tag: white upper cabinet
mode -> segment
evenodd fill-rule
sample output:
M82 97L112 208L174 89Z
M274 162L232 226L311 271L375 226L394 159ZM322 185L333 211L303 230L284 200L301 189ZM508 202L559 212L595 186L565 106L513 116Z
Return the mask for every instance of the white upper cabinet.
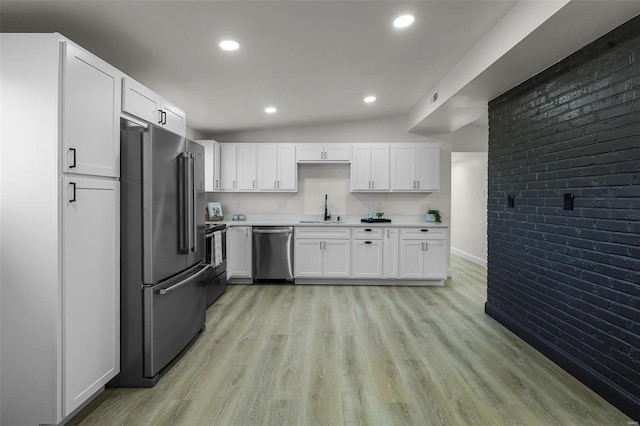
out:
M224 143L220 145L220 191L252 192L257 190L257 152L255 144L246 144Z
M236 144L237 160L237 182L238 180L237 189L240 191L252 191L257 189L257 153L255 144Z
M65 41L63 45L63 91L62 102L64 161L64 172L110 177L119 177L119 152L120 148L119 133L120 101L120 83L121 73L110 65L72 44Z
M233 191L237 190L237 167L236 165L237 161L236 144L220 144L220 157L221 169L220 173L221 185L220 189L223 191Z
M392 144L390 147L390 186L392 191L409 192L428 192L439 191L440 187L439 177L440 173L439 168L440 149L439 144L425 143L406 144Z
M165 128L177 134L184 136L186 133L186 115L184 111L179 108L138 82L128 76L123 79L122 111L132 115L148 122Z
M221 163L221 147L219 143L213 140L198 140L196 142L204 146L205 150L205 192L220 191L221 185L220 181L221 175L220 165Z
M258 190L264 192L297 191L297 176L296 153L294 144L257 144L258 155L257 164L257 172Z
M350 156L351 152L350 144L337 143L317 144L312 144L304 143L302 144L297 144L296 150L297 150L297 163L347 163L351 160Z
M389 144L353 144L352 149L351 172L351 191L389 191Z

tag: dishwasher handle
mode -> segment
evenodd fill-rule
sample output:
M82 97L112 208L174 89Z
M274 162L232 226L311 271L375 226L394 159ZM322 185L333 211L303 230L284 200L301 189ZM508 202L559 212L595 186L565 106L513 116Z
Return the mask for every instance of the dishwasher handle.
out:
M291 234L293 231L290 229L261 229L253 227L253 233L260 234Z

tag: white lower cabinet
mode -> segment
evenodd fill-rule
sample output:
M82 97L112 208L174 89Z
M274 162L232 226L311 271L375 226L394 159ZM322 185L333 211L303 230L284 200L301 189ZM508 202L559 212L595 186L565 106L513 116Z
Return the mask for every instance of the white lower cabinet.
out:
M382 278L398 278L399 274L399 228L383 228L382 243Z
M447 274L446 263L447 259L446 254L446 230L443 229L413 228L400 229L401 234L399 256L399 278L404 279L428 279L439 280L446 279Z
M248 279L252 278L252 226L231 226L227 232L227 275L229 279L238 278Z
M67 416L119 372L120 354L120 334L119 239L120 204L119 185L117 181L68 177L64 179L63 198L64 202L63 221L63 307L62 316L63 332L63 415Z
M294 277L305 278L348 278L350 274L350 251L351 245L349 228L332 228L324 227L296 227L294 245Z
M354 240L352 243L352 278L382 278L383 262L382 264L383 254L382 240Z

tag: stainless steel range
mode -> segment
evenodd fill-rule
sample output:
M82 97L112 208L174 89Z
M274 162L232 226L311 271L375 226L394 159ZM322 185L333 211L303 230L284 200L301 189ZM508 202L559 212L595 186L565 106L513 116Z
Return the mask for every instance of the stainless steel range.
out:
M227 226L224 224L207 224L206 233L206 243L205 262L211 267L205 272L206 292L206 306L208 307L212 304L226 291L227 285L227 275L226 271L227 267L226 252L226 238Z

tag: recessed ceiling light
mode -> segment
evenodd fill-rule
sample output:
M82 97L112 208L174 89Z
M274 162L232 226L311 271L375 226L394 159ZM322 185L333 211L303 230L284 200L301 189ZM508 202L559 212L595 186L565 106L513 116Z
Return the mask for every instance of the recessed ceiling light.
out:
M376 97L374 96L368 96L363 99L363 101L366 103L372 103L376 101Z
M224 40L219 43L219 47L224 50L229 51L233 51L237 50L240 46L238 42L233 40Z
M393 26L396 28L405 28L411 25L414 21L414 17L415 16L407 14L409 15L403 15L396 18L393 22Z
M264 111L269 114L273 114L277 112L277 108L272 106L268 107L266 107Z

